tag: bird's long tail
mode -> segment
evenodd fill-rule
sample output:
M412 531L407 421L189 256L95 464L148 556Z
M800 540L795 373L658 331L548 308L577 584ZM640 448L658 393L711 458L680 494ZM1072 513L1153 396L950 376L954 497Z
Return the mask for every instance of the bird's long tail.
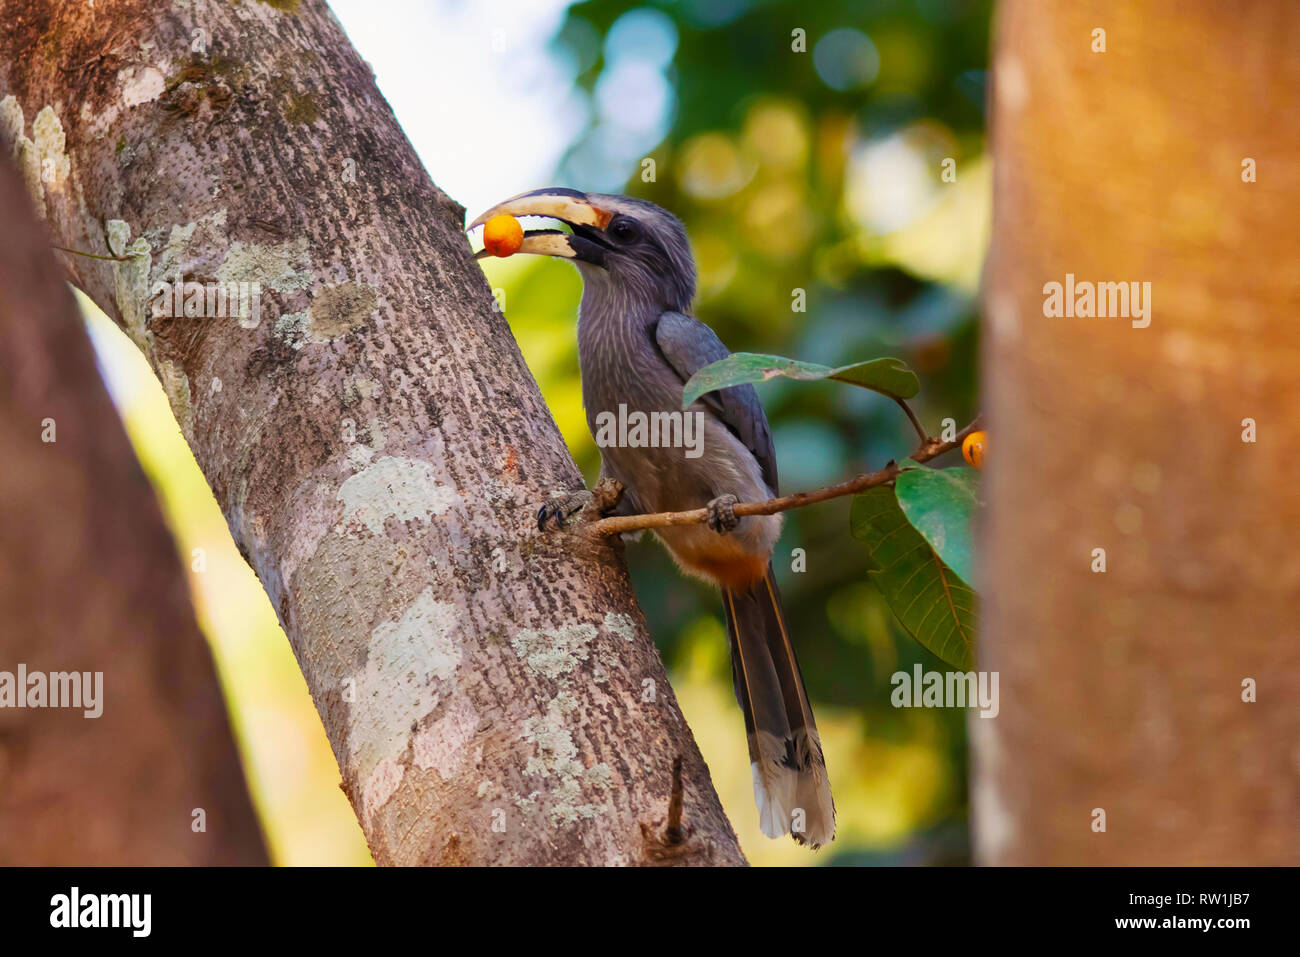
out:
M798 843L819 847L833 840L835 812L818 734L795 652L786 627L771 565L763 577L746 591L724 589L735 692L744 714L756 800L763 834L773 838L789 832Z

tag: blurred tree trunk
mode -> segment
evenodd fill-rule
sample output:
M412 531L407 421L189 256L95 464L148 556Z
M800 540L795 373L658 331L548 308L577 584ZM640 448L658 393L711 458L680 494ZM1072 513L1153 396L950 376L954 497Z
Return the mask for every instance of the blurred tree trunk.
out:
M536 532L536 507L556 487L578 488L582 481L474 261L462 230L463 210L432 185L362 62L322 2L179 5L163 0L69 4L54 0L0 0L0 98L0 128L9 125L58 244L100 253L141 254L128 263L70 260L76 281L128 331L152 363L240 548L260 577L298 658L372 852L380 864L744 862L670 687L613 545L574 554L572 543ZM243 318L153 316L155 284L182 276L193 283L259 283L259 310ZM688 841L668 849L657 845L677 756L682 756Z
M1000 6L994 75L995 220L984 371L993 440L989 471L988 586L980 667L1001 671L1001 716L975 721L977 774L974 792L979 858L989 864L1295 864L1300 862L1300 646L1296 636L1300 595L1300 331L1300 232L1295 223L1300 176L1300 6L1279 0L1231 8L1210 1L1048 4L1011 0ZM1150 325L1140 329L1124 318L1047 318L1044 284L1080 281L1150 282ZM1243 441L1250 419L1258 440Z
M194 619L187 581L151 487L141 470L105 389L79 312L19 178L6 159L0 164L0 354L0 667L17 684L17 671L101 673L103 682L84 682L94 702L90 708L16 708L12 699L0 712L0 865L266 864L266 857L207 645ZM13 689L27 701L28 688Z

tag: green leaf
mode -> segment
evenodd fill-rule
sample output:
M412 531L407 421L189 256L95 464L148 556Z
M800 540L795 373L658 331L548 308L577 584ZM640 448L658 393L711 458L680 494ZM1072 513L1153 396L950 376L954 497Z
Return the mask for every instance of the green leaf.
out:
M976 586L973 534L973 520L978 501L978 470L967 467L956 467L939 470L922 466L907 460L899 465L906 470L899 473L895 484L897 501L908 521L918 530L944 563L966 583Z
M760 382L780 376L798 380L834 379L867 388L895 399L909 399L919 393L919 378L902 360L886 357L837 368L775 356L749 353L737 353L699 369L685 385L683 391L683 410L704 395L715 390L742 384Z
M942 562L925 538L908 522L891 488L879 486L854 497L851 512L851 533L868 546L872 568L867 575L881 592L903 628L924 647L955 668L968 671L974 667L975 611L976 597L972 589Z
M907 399L916 396L920 390L919 378L901 359L884 357L835 369L829 378L864 387L896 399Z

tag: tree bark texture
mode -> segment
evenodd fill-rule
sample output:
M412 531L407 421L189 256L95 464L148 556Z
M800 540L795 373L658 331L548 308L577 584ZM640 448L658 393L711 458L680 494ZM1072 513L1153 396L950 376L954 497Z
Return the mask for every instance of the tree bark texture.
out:
M462 233L463 210L434 187L338 24L322 2L176 3L152 0L68 4L54 0L4 0L0 13L0 109L59 245L135 257L123 264L71 259L75 280L125 328L149 358L242 551L261 579L299 660L375 859L382 864L532 864L740 863L744 862L632 595L617 547L537 533L536 508L555 488L579 488L582 482ZM155 284L178 276L197 283L258 283L261 309L242 318L154 318ZM659 838L678 756L683 756L687 841L664 847Z
M0 400L0 665L16 684L20 664L29 672L101 674L83 683L95 700L91 708L16 707L15 696L0 711L0 865L266 864L266 853L244 780L209 649L194 619L186 577L152 490L138 463L98 372L81 316L21 181L7 159L0 161ZM41 701L26 684L11 689L27 703Z
M1300 177L1300 7L1280 0L1226 8L1212 1L1048 4L1010 0L999 7L994 78L995 218L983 367L993 451L988 471L987 590L980 665L1001 672L1002 714L991 722L975 719L977 856L988 864L1295 864L1300 861L1300 655L1296 623L1300 597L1300 331L1300 231L1296 224L1296 184ZM1046 283L1067 281L1150 282L1149 326L1129 318L1048 318ZM1102 29L1106 52L1093 51Z

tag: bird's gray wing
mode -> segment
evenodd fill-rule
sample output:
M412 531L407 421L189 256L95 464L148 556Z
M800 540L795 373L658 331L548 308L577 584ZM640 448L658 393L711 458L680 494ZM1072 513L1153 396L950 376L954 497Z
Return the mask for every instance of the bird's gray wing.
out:
M745 384L707 393L701 400L741 441L754 455L761 467L764 480L776 495L778 491L776 456L769 426L753 385ZM698 370L731 354L711 328L698 319L675 312L665 312L660 317L654 330L654 337L659 349L684 384Z

